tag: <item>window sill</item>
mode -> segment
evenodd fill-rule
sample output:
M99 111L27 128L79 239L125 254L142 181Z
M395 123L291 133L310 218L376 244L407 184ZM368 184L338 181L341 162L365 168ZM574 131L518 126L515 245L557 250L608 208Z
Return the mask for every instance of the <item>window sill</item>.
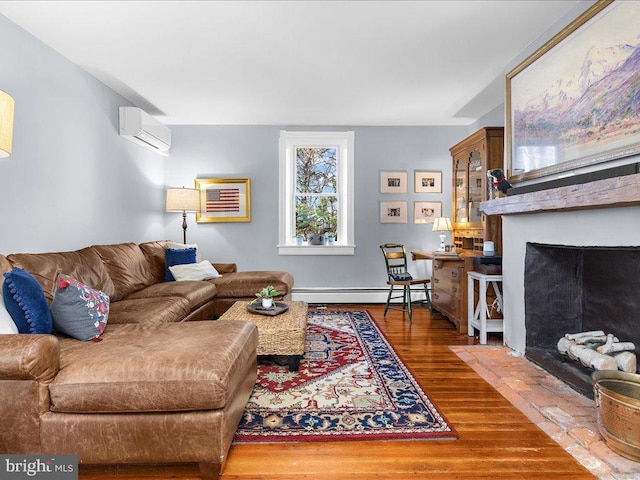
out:
M315 255L319 256L330 255L355 255L355 245L278 245L279 255Z

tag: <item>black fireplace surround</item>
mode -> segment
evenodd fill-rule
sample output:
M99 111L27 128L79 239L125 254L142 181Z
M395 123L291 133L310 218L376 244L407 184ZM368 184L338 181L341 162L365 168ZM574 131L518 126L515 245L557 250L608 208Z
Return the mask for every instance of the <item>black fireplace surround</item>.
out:
M640 247L584 247L527 243L526 249L524 286L525 298L526 357L559 378L584 395L593 398L591 371L577 362L561 357L557 350L557 342L564 334L595 330L599 330L616 335L620 341L630 341L636 344L636 356L640 353L640 270Z

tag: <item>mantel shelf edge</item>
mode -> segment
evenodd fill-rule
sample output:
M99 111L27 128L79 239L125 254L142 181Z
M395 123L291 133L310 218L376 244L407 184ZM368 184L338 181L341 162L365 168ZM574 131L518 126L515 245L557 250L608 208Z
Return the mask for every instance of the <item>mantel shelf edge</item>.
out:
M528 214L557 211L565 211L640 205L640 173L605 179L587 183L567 186L499 198L480 203L480 209L487 215L505 215Z

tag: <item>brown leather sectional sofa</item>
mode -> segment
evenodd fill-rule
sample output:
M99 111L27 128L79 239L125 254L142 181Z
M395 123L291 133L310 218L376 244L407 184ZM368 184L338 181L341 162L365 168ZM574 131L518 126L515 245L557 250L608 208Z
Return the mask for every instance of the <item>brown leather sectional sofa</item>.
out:
M164 282L165 266L165 242L92 246L72 252L0 255L0 274L14 267L24 268L38 280L50 303L57 273L66 273L110 296L110 311L107 326L99 342L85 342L57 335L0 335L0 453L78 454L82 464L142 463L200 463L202 478L218 478L246 403L255 383L257 332L253 324L240 321L194 321L216 318L237 300L255 298L255 292L267 285L274 285L285 299L290 296L293 279L287 272L237 272L234 264L213 264L223 277L205 281Z

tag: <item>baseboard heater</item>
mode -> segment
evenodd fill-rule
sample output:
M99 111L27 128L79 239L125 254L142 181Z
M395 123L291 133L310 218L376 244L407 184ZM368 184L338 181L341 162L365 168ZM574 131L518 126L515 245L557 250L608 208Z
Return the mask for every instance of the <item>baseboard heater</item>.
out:
M308 303L343 303L347 304L372 303L386 303L389 290L387 287L295 287L292 290L292 300L297 301L305 301ZM423 300L425 297L423 292L416 291L412 293L412 300ZM401 293L401 289L396 288L394 295ZM396 299L392 303L400 303L401 299Z

